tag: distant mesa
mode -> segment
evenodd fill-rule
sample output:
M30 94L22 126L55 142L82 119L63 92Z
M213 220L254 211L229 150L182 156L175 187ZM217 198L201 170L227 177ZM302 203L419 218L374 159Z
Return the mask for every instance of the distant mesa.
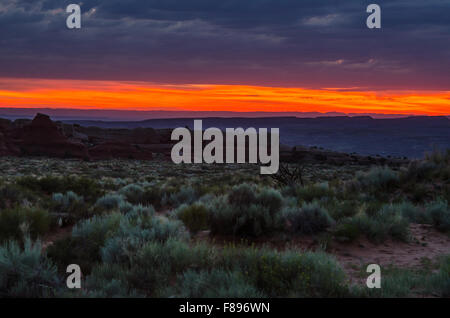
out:
M310 118L333 117L356 117L367 116L376 119L401 118L409 117L412 115L401 114L362 113L324 112L326 113L316 112L303 112L299 111L287 112L266 112L262 111L246 112L220 111L200 111L178 110L174 111L166 110L150 110L146 111L138 110L116 110L94 109L80 109L24 108L12 108L4 107L0 109L0 117L11 119L26 118L33 118L37 112L47 114L55 120L78 120L101 121L140 121L148 119L171 119L188 118L192 119L217 118L274 118L272 117L285 118L289 117L296 118Z
M171 140L171 128L156 129L152 128L103 128L92 126L87 127L74 123L70 124L52 121L48 115L38 113L33 120L19 119L12 121L5 119L0 119L0 156L41 156L61 158L73 158L85 160L102 160L119 158L123 159L152 160L157 153L159 157L170 160L170 155L173 144ZM280 159L285 162L316 162L340 165L351 164L383 164L398 165L404 163L406 159L393 158L389 159L375 156L365 156L332 151L317 147L308 147L300 146L292 147L280 145ZM332 121L341 119L329 117L324 119L328 124ZM369 117L363 116L359 120L373 120Z

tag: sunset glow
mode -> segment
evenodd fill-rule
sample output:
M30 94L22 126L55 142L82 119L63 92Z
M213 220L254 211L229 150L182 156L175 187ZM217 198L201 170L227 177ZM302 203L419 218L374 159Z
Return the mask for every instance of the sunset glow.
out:
M0 107L27 108L107 109L122 110L190 110L196 111L281 112L328 112L433 115L450 115L450 91L367 91L355 89L351 90L341 90L336 88L316 89L229 85L166 85L137 82L92 81L62 80L10 79L4 78L0 80Z

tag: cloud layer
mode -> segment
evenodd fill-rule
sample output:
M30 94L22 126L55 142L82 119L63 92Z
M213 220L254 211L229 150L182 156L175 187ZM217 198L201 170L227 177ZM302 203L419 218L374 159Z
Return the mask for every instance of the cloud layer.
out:
M286 86L313 88L335 87L342 88L355 87L362 90L395 89L450 90L450 0L400 0L376 1L382 8L382 30L370 30L365 27L366 6L374 1L336 0L146 0L83 0L82 5L82 29L69 31L65 26L65 7L74 1L46 0L3 0L0 4L0 77L45 78L138 81L179 84L184 83L232 84Z

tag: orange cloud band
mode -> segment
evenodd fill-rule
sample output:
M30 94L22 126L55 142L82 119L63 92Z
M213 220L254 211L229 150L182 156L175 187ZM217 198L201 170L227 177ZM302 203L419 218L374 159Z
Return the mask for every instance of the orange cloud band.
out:
M165 85L140 82L88 81L70 80L22 79L0 78L0 107L42 108L103 109L128 110L184 110L207 111L229 111L252 112L256 111L273 112L330 112L435 115L450 115L450 91L372 91L329 89L315 89L226 85Z

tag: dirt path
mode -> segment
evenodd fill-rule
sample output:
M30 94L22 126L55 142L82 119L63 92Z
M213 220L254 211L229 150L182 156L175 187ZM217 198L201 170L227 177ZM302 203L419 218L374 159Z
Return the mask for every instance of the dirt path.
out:
M363 265L370 264L378 264L381 266L387 266L391 265L402 268L409 268L418 269L423 267L425 262L430 260L434 261L440 256L450 253L450 236L439 232L429 225L424 225L414 224L410 226L412 238L411 242L407 243L389 240L382 244L377 245L367 241L362 241L352 244L334 244L331 253L334 254L345 270L351 278L355 278Z

